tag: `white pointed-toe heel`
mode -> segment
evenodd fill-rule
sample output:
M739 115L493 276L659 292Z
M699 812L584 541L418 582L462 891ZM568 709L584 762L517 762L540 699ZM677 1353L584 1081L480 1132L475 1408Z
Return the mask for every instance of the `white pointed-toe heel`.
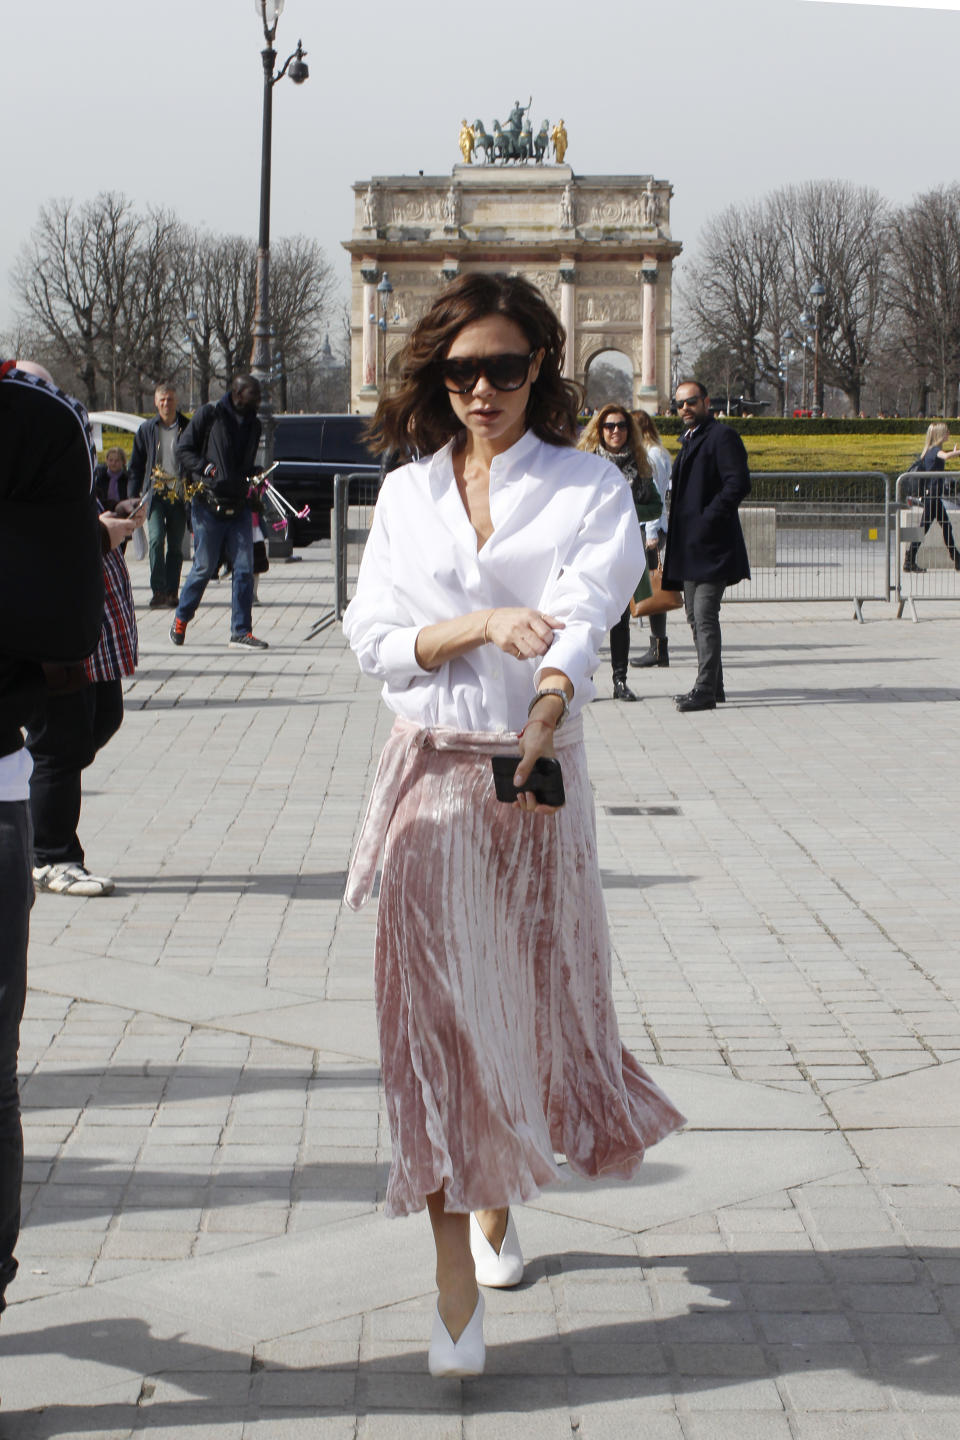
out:
M512 1210L508 1214L507 1226L499 1253L491 1246L474 1214L470 1215L470 1244L478 1284L491 1288L510 1288L519 1284L524 1275L524 1262Z
M483 1332L484 1301L482 1295L478 1295L477 1304L467 1325L455 1343L452 1338L437 1308L434 1315L432 1334L428 1354L428 1365L431 1376L437 1378L478 1376L483 1373L485 1362L485 1346Z

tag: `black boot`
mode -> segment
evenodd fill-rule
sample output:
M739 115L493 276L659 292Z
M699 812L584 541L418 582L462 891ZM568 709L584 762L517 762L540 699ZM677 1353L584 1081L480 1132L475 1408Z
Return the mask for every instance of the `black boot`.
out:
M614 684L613 693L614 700L631 701L638 701L638 697L630 690L627 684L625 671L614 672L613 679Z
M919 542L911 542L905 555L902 567L903 572L915 573L919 572L920 568L917 563L917 553L919 549Z
M638 668L669 667L668 640L664 638L651 637L648 651L643 655L630 661L630 665Z

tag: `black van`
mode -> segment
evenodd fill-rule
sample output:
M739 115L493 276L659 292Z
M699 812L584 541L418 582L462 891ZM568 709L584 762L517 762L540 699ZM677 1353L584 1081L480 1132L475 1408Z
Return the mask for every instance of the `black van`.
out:
M315 540L329 537L333 496L333 479L336 474L365 473L374 483L379 480L380 470L379 458L368 449L363 439L366 417L358 415L282 414L275 417L274 458L279 463L271 478L272 483L298 511L309 504L310 512L308 519L292 523L291 538L296 546L304 546Z

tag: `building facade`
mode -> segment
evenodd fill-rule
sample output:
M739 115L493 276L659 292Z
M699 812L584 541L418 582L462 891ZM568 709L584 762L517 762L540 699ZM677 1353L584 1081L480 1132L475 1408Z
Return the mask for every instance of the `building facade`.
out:
M567 333L566 374L585 386L591 362L618 351L632 368L634 406L654 413L665 406L670 396L672 265L682 246L670 236L671 184L648 176L578 176L567 164L505 166L461 164L449 176L379 177L355 184L354 234L344 245L351 255L352 409L367 414L375 408L384 376L391 376L406 335L443 286L462 272L518 272L538 286L554 307Z

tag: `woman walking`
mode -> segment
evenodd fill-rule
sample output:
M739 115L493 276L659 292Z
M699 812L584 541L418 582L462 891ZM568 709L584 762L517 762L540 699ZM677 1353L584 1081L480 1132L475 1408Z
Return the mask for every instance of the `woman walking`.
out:
M960 569L960 553L957 548L949 514L944 501L944 480L931 478L922 481L923 523L925 536L934 523L939 523L948 552L955 568ZM944 473L946 461L960 455L960 446L948 451L943 448L950 439L949 428L944 422L935 422L928 427L924 447L916 469L931 475ZM908 548L904 561L903 570L909 572L918 572L921 568L916 561L921 542L913 542Z
M592 416L579 441L579 449L598 454L613 463L629 486L638 520L647 523L658 522L663 512L663 503L660 492L654 482L651 467L636 419L629 412L613 403L601 406ZM629 658L631 614L629 604L610 631L610 642L613 683L614 700L635 701L639 698L627 686L627 667Z
M381 760L347 885L346 903L357 909L371 893L379 848L384 848L376 947L376 984L382 1067L393 1149L385 1212L395 1217L428 1208L436 1246L438 1299L428 1357L433 1375L479 1375L484 1367L483 1304L477 1286L518 1284L524 1267L512 1207L560 1177L555 1151L579 1174L631 1176L649 1146L683 1124L682 1117L620 1042L610 989L610 946L600 885L592 802L583 749L581 710L592 697L597 648L643 569L642 541L629 494L615 469L572 448L578 393L562 376L563 331L540 293L517 276L467 275L446 290L413 329L402 357L398 390L380 400L374 433L380 445L425 457L391 472L384 481L344 630L363 671L383 681L383 698L397 716ZM490 757L511 757L514 803L497 800ZM558 756L566 799L534 788Z

